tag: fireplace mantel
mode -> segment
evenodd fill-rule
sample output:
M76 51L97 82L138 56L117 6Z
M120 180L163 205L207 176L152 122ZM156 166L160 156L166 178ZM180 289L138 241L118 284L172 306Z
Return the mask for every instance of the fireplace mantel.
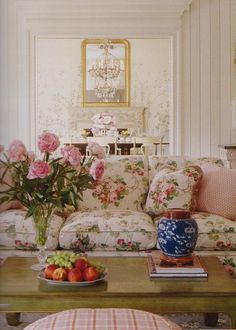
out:
M128 131L133 131L137 133L142 133L146 130L145 119L145 107L107 107L91 108L87 107L85 108L79 107L75 107L70 109L70 129L77 132L81 132L85 128L90 128L92 123L91 122L91 118L96 114L104 112L112 113L116 117L117 123L117 128L126 128L130 130Z

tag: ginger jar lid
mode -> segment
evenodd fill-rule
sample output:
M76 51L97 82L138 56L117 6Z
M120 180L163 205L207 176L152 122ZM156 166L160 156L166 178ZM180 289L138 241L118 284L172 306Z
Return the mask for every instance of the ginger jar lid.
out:
M189 210L187 210L179 208L171 208L173 209L169 209L165 212L164 216L169 219L189 219L191 218L191 214Z

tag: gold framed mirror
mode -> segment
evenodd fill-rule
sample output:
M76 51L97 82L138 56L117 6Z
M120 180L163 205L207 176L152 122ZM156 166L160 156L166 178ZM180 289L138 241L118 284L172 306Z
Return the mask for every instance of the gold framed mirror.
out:
M85 39L82 42L82 105L84 107L114 106L121 107L126 107L130 105L130 45L127 40L115 39Z

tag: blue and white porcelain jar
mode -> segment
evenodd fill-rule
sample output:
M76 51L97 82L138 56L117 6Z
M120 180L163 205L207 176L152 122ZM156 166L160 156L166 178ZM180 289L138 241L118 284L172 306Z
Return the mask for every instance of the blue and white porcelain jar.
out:
M158 232L157 236L160 248L165 255L173 257L184 257L189 256L193 252L197 242L198 234L198 227L195 219L191 218L190 211L182 209L169 209L165 214L160 220L157 228Z

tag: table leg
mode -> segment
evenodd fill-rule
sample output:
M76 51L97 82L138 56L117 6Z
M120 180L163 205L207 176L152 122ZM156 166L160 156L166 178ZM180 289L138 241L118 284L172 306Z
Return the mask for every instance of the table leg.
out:
M13 313L6 313L6 316L7 324L11 326L15 326L19 325L20 321L20 313L16 312L11 312Z
M229 315L231 319L231 327L232 329L236 329L236 312L234 311L230 313L229 314Z
M218 321L219 314L217 313L205 313L204 316L204 322L206 326L216 326Z

